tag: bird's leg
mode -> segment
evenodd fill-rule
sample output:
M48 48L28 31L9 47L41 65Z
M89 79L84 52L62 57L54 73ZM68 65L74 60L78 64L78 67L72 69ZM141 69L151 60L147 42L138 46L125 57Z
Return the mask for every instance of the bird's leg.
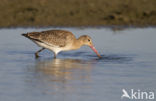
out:
M56 59L56 54L54 54L54 59Z
M46 48L43 48L39 50L35 53L35 57L38 58L40 56L37 54Z
M56 59L56 55L58 54L54 53L54 59Z

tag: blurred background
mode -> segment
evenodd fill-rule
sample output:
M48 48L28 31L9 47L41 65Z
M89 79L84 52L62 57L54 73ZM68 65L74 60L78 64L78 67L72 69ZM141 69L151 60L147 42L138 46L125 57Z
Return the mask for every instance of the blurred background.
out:
M106 25L132 25L141 26L156 25L156 0L1 0L0 7L0 27L25 26L94 26L99 25L97 26Z

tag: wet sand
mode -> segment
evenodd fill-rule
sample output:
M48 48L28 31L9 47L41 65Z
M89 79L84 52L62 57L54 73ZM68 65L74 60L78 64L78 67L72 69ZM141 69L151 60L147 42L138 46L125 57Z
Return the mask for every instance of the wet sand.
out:
M1 0L0 7L0 27L24 26L26 27L29 26L94 26L113 25L142 26L156 25L156 0L32 0Z

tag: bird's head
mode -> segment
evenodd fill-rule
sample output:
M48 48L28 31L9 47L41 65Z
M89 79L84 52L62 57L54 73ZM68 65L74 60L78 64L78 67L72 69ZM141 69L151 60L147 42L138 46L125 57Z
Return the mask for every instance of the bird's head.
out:
M93 46L93 44L90 36L84 35L82 36L80 36L79 39L81 41L82 45Z
M82 35L84 36L80 36L79 39L79 41L83 44L81 45L86 45L90 47L97 55L97 56L101 58L100 54L98 53L93 44L92 41L91 37L86 35Z

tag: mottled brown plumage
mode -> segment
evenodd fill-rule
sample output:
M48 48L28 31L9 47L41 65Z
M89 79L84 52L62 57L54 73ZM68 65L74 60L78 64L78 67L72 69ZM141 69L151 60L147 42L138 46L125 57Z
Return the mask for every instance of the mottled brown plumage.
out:
M36 40L40 41L44 43L46 43L53 46L58 47L65 47L68 43L73 41L73 39L77 39L75 37L71 32L63 30L47 30L49 31L35 32L27 33L28 38L33 39L31 40Z
M21 34L24 36L30 39L38 45L38 46L43 47L43 48L35 53L37 57L38 55L38 53L45 49L48 49L54 52L55 58L57 54L61 51L65 51L78 49L79 48L83 45L87 45L91 47L96 53L99 57L101 56L97 53L97 52L93 46L91 39L89 36L85 35L82 36L77 39L76 38L71 32L64 30L47 30L49 31L36 32L32 32L25 34Z

